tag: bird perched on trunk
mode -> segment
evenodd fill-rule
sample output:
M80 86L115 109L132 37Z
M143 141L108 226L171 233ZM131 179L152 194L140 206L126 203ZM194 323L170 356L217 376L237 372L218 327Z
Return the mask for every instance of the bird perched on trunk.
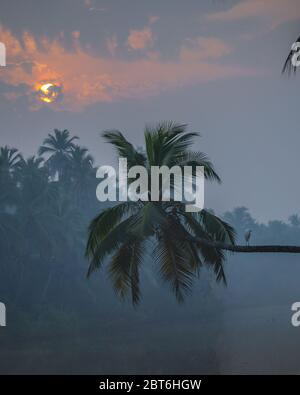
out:
M247 245L249 245L249 241L251 237L252 232L253 231L249 229L249 230L246 231L244 235L245 240Z

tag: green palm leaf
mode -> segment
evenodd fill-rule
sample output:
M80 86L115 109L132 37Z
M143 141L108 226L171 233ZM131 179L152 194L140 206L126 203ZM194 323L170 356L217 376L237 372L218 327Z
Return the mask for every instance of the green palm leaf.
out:
M140 281L140 277L139 272L144 254L144 243L142 239L134 238L136 239L130 239L121 246L112 257L109 266L109 274L115 290L118 296L124 299L131 293L131 298L134 305L140 301L140 289L139 285Z

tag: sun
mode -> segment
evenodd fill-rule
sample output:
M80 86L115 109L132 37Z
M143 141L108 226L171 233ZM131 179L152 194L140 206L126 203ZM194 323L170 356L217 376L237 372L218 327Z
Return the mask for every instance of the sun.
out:
M60 93L61 93L61 89L60 85L55 83L49 82L45 83L42 83L38 84L37 90L38 94L40 100L46 103L51 103L55 102L58 98Z

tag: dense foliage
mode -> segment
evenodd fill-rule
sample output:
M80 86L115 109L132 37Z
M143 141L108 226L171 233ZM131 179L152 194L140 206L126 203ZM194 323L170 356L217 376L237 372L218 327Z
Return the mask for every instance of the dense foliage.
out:
M79 372L92 373L195 373L200 372L217 373L219 368L218 355L223 351L216 348L216 340L221 329L224 312L233 306L278 304L295 299L297 294L299 265L297 257L272 255L244 256L229 256L228 265L224 266L228 282L228 288L216 287L210 275L204 269L200 274L200 280L194 284L193 293L183 309L178 306L165 287L160 285L159 276L155 276L155 264L148 257L143 267L141 278L143 293L143 302L136 311L129 305L120 304L113 294L104 270L87 279L88 262L84 256L90 222L107 207L96 201L95 191L97 183L93 161L87 150L77 145L78 141L66 131L56 131L44 141L37 156L25 159L18 150L7 147L0 148L0 298L7 305L8 326L0 330L1 371L12 373L36 372L71 373ZM251 243L300 243L300 219L296 214L290 217L289 223L274 220L265 225L255 221L246 208L241 207L225 214L222 218L236 229L239 243L244 243L244 234L248 229L252 229ZM183 367L182 355L188 356Z

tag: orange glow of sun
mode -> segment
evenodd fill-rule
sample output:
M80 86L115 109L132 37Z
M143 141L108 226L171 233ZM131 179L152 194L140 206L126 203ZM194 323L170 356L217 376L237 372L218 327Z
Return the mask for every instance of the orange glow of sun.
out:
M38 95L40 100L46 103L52 103L56 101L59 95L59 91L60 87L56 84L51 82L46 83L38 84L37 89Z

